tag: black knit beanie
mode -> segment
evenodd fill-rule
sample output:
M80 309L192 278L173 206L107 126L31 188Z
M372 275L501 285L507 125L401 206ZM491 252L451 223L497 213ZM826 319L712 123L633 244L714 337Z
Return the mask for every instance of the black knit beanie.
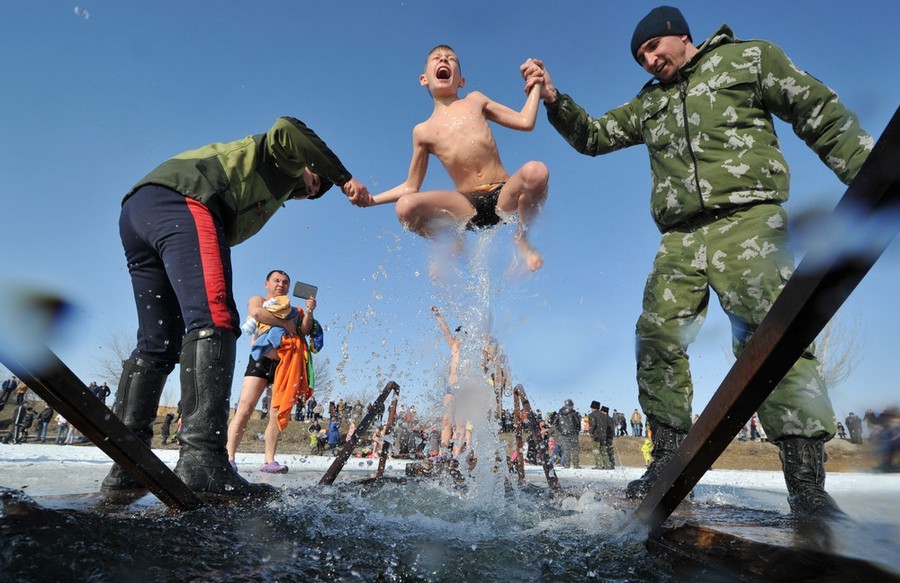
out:
M310 200L319 198L325 194L332 186L333 182L323 176L319 176L320 182L319 188L317 194L314 196L309 197Z
M649 39L660 36L679 35L691 35L690 31L687 23L679 9L671 6L660 6L650 11L636 26L631 43L631 54L637 61L637 50Z

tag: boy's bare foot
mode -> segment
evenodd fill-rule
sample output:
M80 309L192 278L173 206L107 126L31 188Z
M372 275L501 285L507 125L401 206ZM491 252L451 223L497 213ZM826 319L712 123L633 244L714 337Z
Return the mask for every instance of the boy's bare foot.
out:
M518 249L524 258L525 264L531 272L537 271L543 264L543 259L540 253L535 250L525 238L517 234L515 237L515 242Z

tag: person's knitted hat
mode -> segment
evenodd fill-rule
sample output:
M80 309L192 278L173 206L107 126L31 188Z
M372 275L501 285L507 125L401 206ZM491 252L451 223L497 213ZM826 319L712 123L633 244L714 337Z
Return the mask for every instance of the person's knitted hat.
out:
M315 196L310 196L309 200L317 199L324 195L332 186L333 182L323 176L319 175L320 183L318 191Z
M600 402L596 401L592 401L590 407L592 409L600 409Z
M291 198L302 200L314 200L319 198L324 195L326 191L330 189L333 185L332 181L322 176L319 176L320 185L318 191L315 195L310 195L304 183L301 183L291 194Z
M650 11L643 19L639 21L634 31L631 42L631 54L638 61L637 51L645 42L654 37L676 35L691 35L688 25L679 9L671 6L660 6Z

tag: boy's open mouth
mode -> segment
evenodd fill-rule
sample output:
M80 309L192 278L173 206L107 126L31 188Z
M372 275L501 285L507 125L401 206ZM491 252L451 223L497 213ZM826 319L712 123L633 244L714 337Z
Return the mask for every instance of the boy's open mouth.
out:
M437 79L445 80L451 78L451 74L450 67L442 66L437 69L436 74Z

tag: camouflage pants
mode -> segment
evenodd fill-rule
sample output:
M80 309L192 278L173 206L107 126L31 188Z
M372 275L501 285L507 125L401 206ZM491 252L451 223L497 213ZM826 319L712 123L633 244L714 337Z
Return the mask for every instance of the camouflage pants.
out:
M578 435L566 435L562 436L563 446L563 457L562 462L564 467L568 468L570 465L576 467L580 466L580 453Z
M595 461L595 468L607 469L611 468L607 445L606 441L600 441L594 440L592 451Z
M706 316L712 287L732 324L732 349L737 356L794 271L794 259L789 247L785 211L777 204L759 204L692 229L675 229L664 234L644 291L642 313L636 326L637 346L637 377L640 403L645 413L659 423L686 430L691 426L693 388L687 352ZM836 429L832 406L818 368L818 363L810 346L759 409L759 418L770 440L775 441L785 436L832 437Z

